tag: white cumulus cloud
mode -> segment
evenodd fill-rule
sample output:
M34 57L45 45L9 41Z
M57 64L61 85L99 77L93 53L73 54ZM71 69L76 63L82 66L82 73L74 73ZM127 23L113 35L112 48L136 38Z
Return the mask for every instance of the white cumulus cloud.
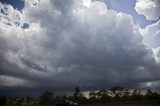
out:
M146 18L146 19L151 20L156 20L160 18L160 0L137 0L135 7L135 10L140 14L144 15Z

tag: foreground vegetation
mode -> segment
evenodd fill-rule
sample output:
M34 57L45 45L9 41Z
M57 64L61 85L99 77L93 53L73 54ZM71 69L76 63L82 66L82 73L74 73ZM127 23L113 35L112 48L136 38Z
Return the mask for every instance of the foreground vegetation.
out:
M97 91L91 92L90 91L89 96L87 99L81 91L79 87L76 87L76 88L72 96L65 96L67 95L57 96L53 94L55 93L48 91L46 91L41 94L40 97L35 98L35 97L28 96L24 97L11 97L1 96L0 99L0 106L47 106L45 105L52 106L56 106L56 104L60 101L65 100L69 100L75 102L79 104L79 106L159 106L160 104L160 94L156 92L152 92L151 90L147 90L147 91L137 89L131 90L126 89L116 86L118 87L114 87L108 90L104 89Z

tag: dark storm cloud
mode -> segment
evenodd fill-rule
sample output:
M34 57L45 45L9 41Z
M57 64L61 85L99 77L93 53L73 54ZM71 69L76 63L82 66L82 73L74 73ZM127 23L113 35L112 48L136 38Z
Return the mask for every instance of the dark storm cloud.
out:
M46 71L46 66L42 67L41 67L33 62L32 60L32 62L22 57L21 56L21 60L24 65L26 65L26 67L40 71L42 71L46 72L47 70Z
M97 89L110 87L114 85L122 85L126 87L138 87L142 83L155 80L160 80L159 78L160 66L155 59L152 50L142 42L143 38L139 31L138 27L134 25L132 17L123 13L118 13L112 10L108 10L105 4L97 1L83 0L82 1L76 0L55 0L51 1L47 0L42 0L34 7L28 5L30 1L26 1L25 9L23 10L21 19L30 23L30 27L25 30L10 27L6 29L9 33L5 33L3 23L0 24L1 32L0 38L4 38L2 46L0 46L0 56L5 58L0 59L3 63L7 62L7 65L1 64L0 66L2 81L3 82L4 75L17 77L14 84L17 88L22 89L17 85L22 82L33 83L27 88L40 89L50 89L64 91L69 90L76 86L80 86L88 90L93 89Z

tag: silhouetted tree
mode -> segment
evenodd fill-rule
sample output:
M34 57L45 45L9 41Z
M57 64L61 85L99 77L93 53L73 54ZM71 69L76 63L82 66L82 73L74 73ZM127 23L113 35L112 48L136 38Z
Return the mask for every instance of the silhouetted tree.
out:
M141 90L137 89L134 89L132 95L132 100L140 101L143 100L143 95L141 94Z
M114 100L118 101L121 100L122 100L122 99L124 88L119 86L114 86L116 87L113 87L110 89L112 93L113 96L114 94Z
M124 101L130 100L131 95L129 94L131 94L129 90L125 89L127 90L124 90L124 94L122 98L123 102Z
M84 96L79 87L76 87L74 93L74 100L72 100L80 104L85 104L83 103L87 102L87 98ZM71 96L70 98L72 98Z
M40 97L39 96L40 102L39 103L43 105L49 105L54 104L54 102L55 98L53 93L49 91L46 91L42 93Z
M2 96L1 98L0 96L0 106L3 105L3 106L6 105L7 101L7 100L6 96Z
M97 102L96 93L94 92L90 92L89 95L89 102L92 103L96 103Z
M90 98L96 98L96 93L94 92L90 92L89 95Z
M30 96L26 96L26 102L30 103L28 102L34 102L35 100L35 98Z
M109 93L109 92L104 89L103 89L99 91L100 95L100 101L101 103L105 103L109 101L110 101L111 96L110 98Z
M84 97L84 96L79 87L76 87L75 89L74 96L76 100L79 98Z
M152 92L149 88L149 91L148 89L145 97L146 100L156 100L160 99L160 95L156 92Z

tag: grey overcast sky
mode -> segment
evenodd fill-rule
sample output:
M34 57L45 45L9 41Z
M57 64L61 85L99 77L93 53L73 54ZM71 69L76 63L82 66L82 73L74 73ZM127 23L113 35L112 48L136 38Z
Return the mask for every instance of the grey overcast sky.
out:
M123 86L127 88L139 88L144 89L148 88L156 90L160 89L160 10L160 0L121 0L121 2L118 0L0 0L0 95L24 95L28 94L33 95L37 95L45 90L52 90L57 93L64 93L72 91L74 87L79 86L84 90L95 90L105 88L109 88L116 85Z

